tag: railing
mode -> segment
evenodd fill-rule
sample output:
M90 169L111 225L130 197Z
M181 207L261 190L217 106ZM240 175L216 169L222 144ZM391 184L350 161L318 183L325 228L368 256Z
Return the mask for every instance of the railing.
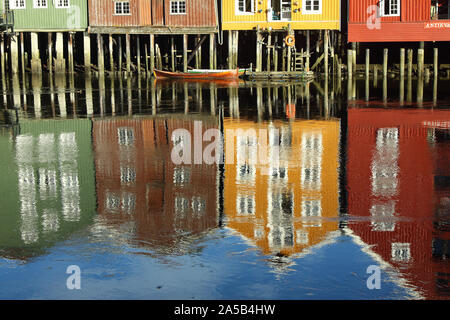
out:
M14 21L14 12L10 10L6 10L1 14L0 21L0 31L4 32L5 31L11 30L11 32L13 31Z

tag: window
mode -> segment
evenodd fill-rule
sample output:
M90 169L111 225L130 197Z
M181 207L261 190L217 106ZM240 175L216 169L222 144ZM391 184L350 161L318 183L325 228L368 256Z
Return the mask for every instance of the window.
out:
M47 8L47 0L34 0L34 8Z
M399 16L400 14L400 1L398 0L381 0L380 5L380 10L381 16Z
M393 261L400 262L408 262L411 258L411 256L410 243L392 243L391 246L391 257Z
M256 0L236 0L236 14L240 15L245 14L254 14L256 10L255 1Z
M183 1L171 1L170 4L170 14L186 14L186 2L185 0Z
M10 0L10 8L13 9L24 9L26 8L26 4L25 0Z
M132 128L120 127L122 128L118 128L118 141L119 145L130 146L132 146L134 143L134 132Z
M322 0L303 0L303 14L321 14L322 12Z
M70 0L56 0L55 6L57 7L55 8L69 8L70 6Z
M130 2L128 1L116 1L115 4L115 10L114 14L117 15L130 15Z

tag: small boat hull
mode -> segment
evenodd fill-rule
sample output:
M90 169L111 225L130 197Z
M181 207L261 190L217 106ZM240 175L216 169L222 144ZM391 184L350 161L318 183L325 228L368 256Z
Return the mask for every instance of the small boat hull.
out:
M179 72L171 72L159 70L154 69L154 74L157 79L214 79L218 80L225 79L237 79L239 76L239 69L231 70L217 70L201 72L185 72L187 73Z

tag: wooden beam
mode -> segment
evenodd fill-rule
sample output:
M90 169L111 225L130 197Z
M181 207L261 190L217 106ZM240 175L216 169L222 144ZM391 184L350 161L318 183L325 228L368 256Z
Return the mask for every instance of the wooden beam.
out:
M196 53L199 49L205 40L206 40L207 36L208 35L204 35L201 39L196 45L194 49L192 51L187 59L187 64L189 64L194 57Z

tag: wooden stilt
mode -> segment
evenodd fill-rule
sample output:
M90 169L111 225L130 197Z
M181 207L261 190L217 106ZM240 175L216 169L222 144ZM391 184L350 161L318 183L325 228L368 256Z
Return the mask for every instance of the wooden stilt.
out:
M324 32L324 63L325 73L325 77L328 77L328 63L329 39L329 32L330 31L326 30Z
M270 30L268 34L267 51L267 64L266 68L269 73L271 70L271 34Z
M42 69L40 57L40 53L38 43L38 33L34 32L30 32L31 40L31 45L32 55L31 64L32 72L35 73L41 73Z
M209 68L211 69L215 69L214 62L215 41L215 34L211 33L209 37L210 37L209 48Z
M255 71L257 72L261 72L262 70L262 56L261 58L262 52L262 36L259 25L257 27L256 33L257 31L256 38L256 67Z
M21 61L21 65L22 77L26 76L25 75L25 58L24 51L25 53L24 46L24 34L22 31L20 34L20 43Z
M17 74L19 71L19 58L18 45L18 41L17 36L11 36L10 44L11 64L11 70L13 74Z
M370 77L370 49L367 48L366 51L365 68L365 75L366 79L369 79Z
M105 69L104 68L104 55L103 42L103 38L101 34L97 34L98 60L98 68L99 74L104 74Z
M434 79L435 78L437 78L439 74L438 56L438 49L436 46L434 49L433 72Z
M412 73L413 57L413 51L412 49L408 49L407 54L407 60L408 65L407 68L408 78L410 78L412 77Z
M140 77L141 71L141 63L140 46L140 37L138 34L136 37L136 42L137 48L136 46L137 58L137 68L138 74Z
M84 53L84 61L85 71L86 73L90 73L91 71L91 45L90 34L86 32L85 31L83 35Z
M238 66L238 53L239 45L238 47L239 39L239 32L237 29L235 32L234 30L233 43L233 68L237 68Z
M274 38L273 56L273 61L274 71L277 72L278 70L278 51L277 47L278 43L278 34L275 33Z
M234 31L230 30L228 32L228 68L231 69L233 68L233 32Z
M56 41L55 45L56 53L55 68L55 72L56 72L60 73L65 72L65 65L64 52L63 35L61 32L57 32L59 33L56 33Z
M74 72L74 64L73 45L73 33L71 32L69 32L68 37L68 52L69 68L69 72L72 73Z
M150 34L150 73L153 74L155 67L155 38L154 34Z
M417 60L418 74L419 77L423 76L424 72L424 43L422 40L420 43L420 46L418 50Z
M405 72L405 50L406 49L402 48L400 50L400 78L404 78Z
M126 70L128 74L131 72L131 53L130 44L131 38L130 40L130 35L128 32L125 36L126 42Z
M171 38L171 66L171 70L173 73L176 69L175 68L175 59L176 57L175 58L176 53L175 50L174 39L172 35Z
M200 69L201 68L201 64L200 60L201 58L201 46L200 46L195 53L195 67L196 69ZM196 35L195 40L196 43L199 43L200 41L200 35Z
M353 42L352 45L352 73L355 74L356 72L356 59L357 61L356 56L357 58L356 51L357 43L355 42Z
M183 34L183 71L186 72L187 72L188 68L187 61L188 41L188 36L187 34Z
M54 73L53 72L53 47L52 34L50 31L48 34L48 53L47 66L50 74Z
M113 35L111 34L109 34L109 54L110 66L110 70L111 74L113 74L115 70L114 65L114 59L113 42Z
M347 59L347 66L348 78L351 79L353 74L352 68L353 64L353 50L349 49L348 48Z
M386 47L383 52L383 77L387 77L388 63L388 50Z
M122 69L123 55L123 49L122 45L123 45L122 41L122 37L123 36L119 35L119 43L118 41L119 47L119 58L118 62L119 66L119 72L122 73Z
M5 64L6 60L5 59L5 48L4 43L5 39L5 35L3 33L1 34L0 35L0 56L1 62L0 60L1 66L1 70L2 80L6 79L5 78L5 69L6 71ZM5 92L5 89L3 85L3 89Z
M305 69L308 73L310 70L310 30L307 30L306 33L306 60Z

